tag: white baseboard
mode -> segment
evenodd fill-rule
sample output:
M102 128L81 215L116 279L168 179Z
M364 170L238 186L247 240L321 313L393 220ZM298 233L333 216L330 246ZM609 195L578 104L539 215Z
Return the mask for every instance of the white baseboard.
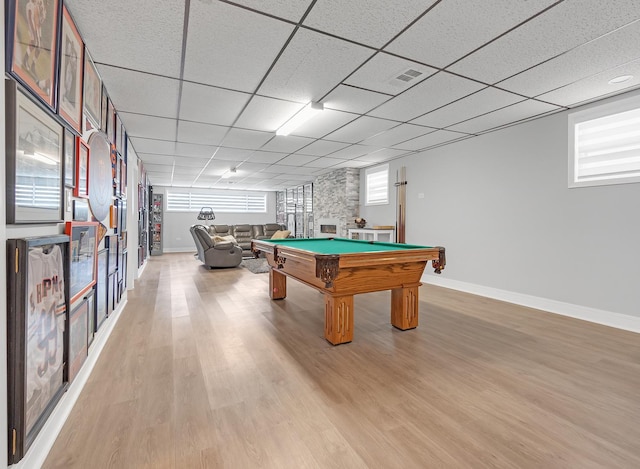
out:
M633 332L640 333L640 317L631 316L622 314L553 300L519 293L502 290L444 278L438 276L423 274L421 281L430 284L478 295L540 310L587 321Z
M90 347L88 356L79 373L63 395L22 460L10 467L14 469L22 469L41 468L48 454L56 440L93 369L127 302L126 296L112 314L103 324L96 334Z

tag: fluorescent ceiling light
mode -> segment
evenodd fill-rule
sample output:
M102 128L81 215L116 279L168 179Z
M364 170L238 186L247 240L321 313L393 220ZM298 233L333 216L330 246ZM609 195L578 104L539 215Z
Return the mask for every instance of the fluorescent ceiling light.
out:
M235 167L231 168L230 169L230 170L224 173L221 177L223 179L228 179L233 175L235 174L237 170L236 169Z
M313 102L308 104L290 119L276 131L276 135L284 136L288 135L300 126L324 110L323 104Z
M633 78L633 76L631 75L623 75L614 78L608 81L608 84L618 84L623 83Z

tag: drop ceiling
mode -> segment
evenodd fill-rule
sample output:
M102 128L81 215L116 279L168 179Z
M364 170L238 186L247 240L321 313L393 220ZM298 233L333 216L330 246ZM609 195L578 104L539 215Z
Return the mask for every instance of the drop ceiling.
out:
M239 0L234 2L210 0L66 0L130 138L131 143L154 185L279 191L342 167L365 167L533 119L640 87L640 2L636 0L500 0L480 1L458 0ZM309 102L323 102L326 111L288 136L275 136L275 130ZM634 75L628 82L612 85L607 81L621 75ZM221 177L236 168L230 179Z

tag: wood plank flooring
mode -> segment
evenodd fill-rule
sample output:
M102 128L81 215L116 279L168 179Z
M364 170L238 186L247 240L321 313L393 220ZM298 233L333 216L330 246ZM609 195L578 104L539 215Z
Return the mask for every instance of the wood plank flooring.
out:
M46 468L524 468L640 468L640 335L432 286L420 287L420 322L417 330L397 331L390 324L390 293L384 292L355 296L354 342L334 347L323 339L324 305L322 294L289 279L287 300L269 301L268 274L253 274L244 268L208 271L189 254L167 254L151 258L79 399L45 463Z

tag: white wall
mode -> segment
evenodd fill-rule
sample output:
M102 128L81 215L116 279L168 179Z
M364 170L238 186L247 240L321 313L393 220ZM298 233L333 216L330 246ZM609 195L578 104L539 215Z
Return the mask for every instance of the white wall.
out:
M240 224L263 224L276 222L276 192L267 192L267 213L233 213L215 212L216 219L212 221L205 220L201 221L196 219L198 212L170 212L166 210L166 195L167 187L153 185L154 194L161 193L166 194L163 198L164 206L163 241L163 252L174 252L195 251L195 245L189 229L192 224L202 224L206 225L217 224L225 224L229 225ZM217 190L195 189L178 189L202 193L221 192L225 190ZM244 191L226 191L237 193L247 193Z
M567 183L567 113L565 112L393 161L390 165L392 203L383 207L362 207L362 214L370 224L386 223L395 218L395 191L393 184L396 170L403 165L407 167L407 243L446 246L447 264L441 278L574 305L602 312L627 315L640 320L640 219L639 215L640 183L569 189Z

